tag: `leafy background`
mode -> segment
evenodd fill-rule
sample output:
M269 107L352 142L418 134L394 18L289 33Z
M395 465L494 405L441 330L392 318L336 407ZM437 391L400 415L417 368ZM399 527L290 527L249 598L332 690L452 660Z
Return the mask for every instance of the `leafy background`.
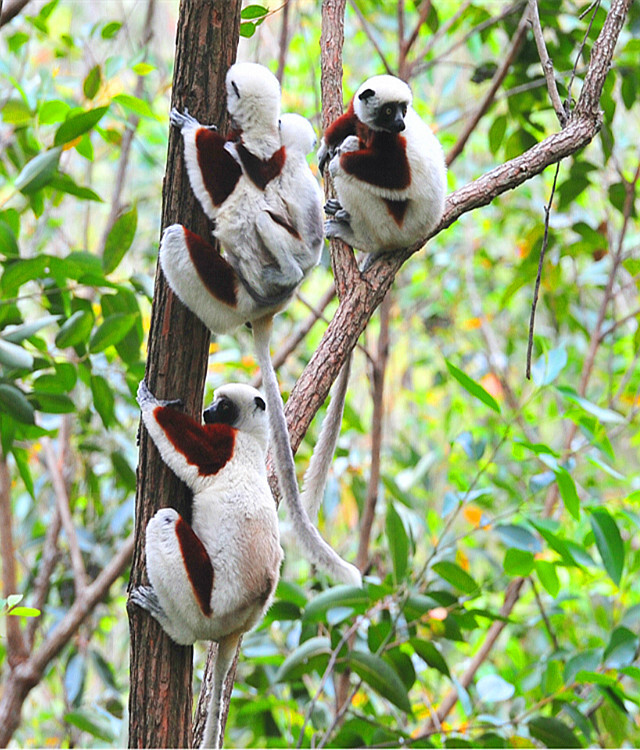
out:
M554 169L457 222L404 265L391 292L387 319L374 317L356 352L343 429L321 512L320 529L348 560L363 554L370 573L363 591L333 586L299 557L285 521L283 533L287 556L275 604L260 628L245 639L227 731L229 746L415 745L440 747L637 746L640 742L638 639L640 633L638 424L639 372L637 216L640 18L636 4L622 35L602 100L604 124L596 141L561 166L550 214L531 380L524 378L529 315ZM85 582L95 579L126 541L132 526L138 413L133 396L143 373L158 237L176 13L176 3L34 2L0 31L0 415L3 511L10 508L11 545L2 547L4 596L41 609L10 614L36 649L62 620ZM422 20L410 56L398 49L398 3L359 0L348 5L345 32L345 100L368 75L406 65L419 112L430 122L448 153L483 96L513 36L524 5L485 1L406 4L405 37ZM19 746L120 746L126 743L127 661L126 571L47 666L25 703L14 743ZM557 128L532 36L528 34L489 108L448 171L451 191L529 147ZM283 71L283 109L299 111L319 125L319 3L301 0L281 9L245 8L240 55ZM576 93L609 4L539 2L541 20L563 98ZM326 256L275 328L275 352L314 318L318 320L278 370L285 396L311 355L337 303L317 313L332 279ZM250 333L241 331L211 344L207 393L223 382L256 378ZM320 413L297 454L297 469L302 476L317 435ZM375 401L381 404L382 448L371 450ZM362 519L372 496L377 500L370 539L362 538ZM0 655L3 682L11 671L6 638L1 638ZM7 590L7 554L16 559L16 590ZM520 594L513 610L501 615L506 593ZM439 718L453 689L458 692L451 712ZM494 648L482 651L497 627L502 631ZM196 675L202 675L204 650L199 648ZM38 577L50 564L48 585Z

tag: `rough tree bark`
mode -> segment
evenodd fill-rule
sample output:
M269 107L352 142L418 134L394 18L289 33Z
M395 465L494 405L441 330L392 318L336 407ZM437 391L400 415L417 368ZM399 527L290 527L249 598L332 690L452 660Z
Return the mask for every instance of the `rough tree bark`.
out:
M130 747L189 747L191 742L192 680L192 648L176 646L164 633L155 620L137 607L129 605L131 646L130 667L131 673L129 743ZM180 6L177 33L172 105L182 110L186 107L202 122L224 126L225 108L224 79L228 68L235 60L239 31L241 0L183 0ZM183 401L186 412L194 416L201 414L209 344L209 331L173 295L158 266L156 276L149 339L146 379L150 389L158 398L178 398ZM190 500L187 489L164 464L141 423L136 508L136 538L130 588L146 583L144 535L148 521L159 507L171 506L184 513ZM163 191L162 228L178 221L204 236L209 234L208 222L192 194L183 162L180 133L171 129Z

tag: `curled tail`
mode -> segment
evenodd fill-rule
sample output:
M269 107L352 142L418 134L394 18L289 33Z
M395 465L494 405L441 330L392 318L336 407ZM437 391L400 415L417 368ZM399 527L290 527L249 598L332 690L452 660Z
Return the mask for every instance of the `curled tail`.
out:
M281 396L269 352L269 343L272 326L272 318L268 317L253 322L253 331L256 354L262 374L264 392L266 399L274 453L276 470L281 491L286 499L289 513L298 539L308 558L312 563L325 570L336 579L342 582L358 586L362 585L361 575L357 568L343 560L327 542L322 538L310 519L302 504L296 477L294 459L291 449Z

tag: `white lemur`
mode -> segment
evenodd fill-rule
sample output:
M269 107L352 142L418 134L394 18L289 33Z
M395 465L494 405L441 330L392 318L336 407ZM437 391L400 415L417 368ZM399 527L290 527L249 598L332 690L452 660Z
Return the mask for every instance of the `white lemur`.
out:
M321 190L306 161L306 155L315 146L315 134L309 121L297 114L288 113L281 116L280 136L287 155L281 173L268 184L265 191L258 191L244 175L238 182L244 186L243 195L250 194L252 201L228 199L222 222L216 221L217 228L224 228L222 241L226 244L228 261L207 241L177 223L165 228L160 247L160 263L170 285L183 302L215 333L230 332L245 323L283 309L293 295L300 281L318 263L323 237ZM264 259L265 248L273 257L284 252L283 267L296 270L284 276L276 275L270 286L268 298L252 289L247 279L255 277ZM233 244L234 236L227 228L234 225L239 229L235 237L238 247ZM241 260L233 265L230 260L239 256ZM189 132L185 138L194 139L193 133Z
M232 662L240 637L259 623L270 604L278 581L283 554L280 545L277 512L266 475L268 429L265 403L258 391L248 385L230 384L216 389L213 403L204 413L204 425L177 409L177 403L157 400L142 380L137 392L144 423L164 462L193 492L191 526L172 508L159 509L148 524L146 531L146 561L150 586L137 587L131 594L132 601L149 612L176 644L191 645L197 640L216 640L218 644L211 701L203 738L203 747L218 747L220 738L220 712L223 684Z
M238 63L230 68L226 77L227 107L234 129L229 138L225 138L212 128L201 124L190 115L171 110L171 122L181 129L184 143L185 162L193 190L208 217L215 222L214 234L223 247L227 259L248 293L261 308L281 304L290 297L307 272L318 262L323 240L321 197L320 189L307 164L305 156L315 145L315 134L310 123L299 115L286 115L280 120L280 88L277 79L263 66L252 63Z
M277 477L300 543L310 560L340 580L361 586L359 569L343 561L321 537L302 506L282 401L270 356L269 345L273 314L283 308L299 283L284 272L283 294L272 294L282 271L293 256L304 259L292 263L305 274L317 262L322 240L321 194L304 158L309 130L301 125L305 118L285 118L281 135L276 123L279 110L279 88L276 78L260 65L240 64L231 67L227 76L228 109L240 140L226 142L219 134L188 119L179 121L185 141L185 158L191 184L206 213L216 221L215 234L222 238L229 261L218 254L209 243L178 224L166 229L161 243L160 262L173 292L215 333L226 332L249 320L252 325L256 355L262 373ZM269 289L262 284L263 272L269 275ZM283 211L275 220L273 206ZM294 146L279 146L280 138ZM284 254L276 266L270 261Z
M326 237L342 239L351 246L370 253L390 251L406 247L425 237L442 217L446 184L446 168L442 148L430 129L420 118L411 106L412 96L408 85L394 76L380 75L367 80L358 89L347 111L325 130L318 155L321 170L329 160L329 172L334 181L337 197L327 202L325 210L330 217L325 224Z

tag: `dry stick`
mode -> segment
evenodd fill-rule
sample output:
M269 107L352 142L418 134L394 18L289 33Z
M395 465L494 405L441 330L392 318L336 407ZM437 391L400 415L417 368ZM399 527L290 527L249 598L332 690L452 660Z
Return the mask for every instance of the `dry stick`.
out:
M373 362L372 373L372 392L373 408L371 438L371 465L365 505L360 523L360 537L356 563L363 574L368 565L370 537L374 519L378 496L381 468L380 463L383 431L382 426L384 411L383 399L384 395L384 381L388 361L389 345L389 330L391 298L389 292L380 306L380 329L376 356Z
M2 582L3 594L5 598L18 593L15 551L13 536L13 523L11 507L11 478L6 458L0 450L0 558L2 562ZM7 644L7 655L9 666L13 668L27 657L27 651L22 632L20 617L5 617Z
M71 565L73 572L76 598L82 593L87 584L87 575L71 513L68 493L62 475L60 467L56 459L50 439L45 437L42 441L42 445L47 469L51 479L59 515L66 535L70 553Z
M62 524L59 509L56 503L53 508L52 517L48 522L42 552L39 569L32 588L29 605L42 610L46 602L50 586L50 582L53 571L60 557L60 552L58 548L58 539ZM34 617L28 619L25 636L28 649L32 649L36 633L40 627L42 618Z
M401 59L406 59L409 52L417 40L420 29L425 22L432 8L432 0L423 0L420 6L420 11L418 19L410 36L406 41L401 41Z
M19 724L22 706L31 689L37 685L51 661L56 657L77 631L84 620L104 598L112 585L122 574L130 562L134 543L133 535L129 535L119 550L92 583L90 583L76 599L66 614L50 632L38 650L14 668L6 678L0 698L0 746L5 748Z
M525 8L511 43L510 47L501 64L497 69L492 79L490 86L477 109L467 124L463 132L447 155L446 160L448 167L461 154L469 138L484 115L491 105L511 66L518 54L526 35L529 19L529 10Z
M555 112L562 128L566 125L567 115L559 95L555 75L553 64L548 54L540 21L538 5L537 0L529 0L529 16L532 26L534 37L547 85L549 95Z
M423 60L433 46L433 39L430 39L428 48L416 55L416 60L413 64L411 74L412 76L421 73L439 63L446 57L463 45L472 37L480 33L486 29L496 25L510 15L516 12L525 4L526 0L518 0L499 15L488 19L474 27L468 32L457 40L437 56L429 60L423 62Z
M311 314L306 318L292 334L287 337L273 357L273 366L276 370L283 365L289 355L293 353L309 332L318 320L322 318L325 309L333 299L335 295L335 287L333 283L321 297L316 306L311 306L298 294L300 301L311 310ZM254 377L251 383L254 388L259 388L262 382L262 376L259 371Z
M356 0L348 0L355 13L365 34L374 48L380 59L384 67L387 74L392 75L395 73L387 60L374 35L366 18L358 6Z
M444 216L431 237L454 223L463 213L489 203L500 194L514 188L543 171L546 167L579 150L593 139L602 124L599 101L616 43L632 0L613 0L610 10L592 50L591 60L573 116L565 129L550 136L520 156L490 171L474 182L456 191L447 198ZM380 303L402 264L423 246L429 236L406 250L377 258L352 288L348 297L343 299L319 346L296 384L286 405L292 442L296 449L313 416L326 397L329 387L371 316L376 306ZM495 621L489 629L482 647L463 675L462 686L470 684L478 668L487 657L504 627L503 621ZM507 618L517 601L524 579L514 579L508 587L501 613ZM455 690L446 696L438 711L439 720L443 721L459 699Z
M114 186L111 199L111 208L105 226L100 245L99 255L103 255L108 235L119 215L122 207L121 197L129 165L132 144L140 119L138 115L132 113L127 120L122 139L120 154ZM143 61L147 58L146 49L150 43L153 36L153 23L156 0L148 0L143 36L140 43L145 49ZM145 76L139 75L137 79L134 94L138 99L142 97L144 89Z
M535 316L539 294L543 264L546 251L548 244L548 238L550 215L551 207L555 193L560 165L559 161L556 166L552 188L548 203L544 208L545 213L544 234L540 254L530 314L529 329L526 359L526 379L531 380L531 365Z
M288 49L289 25L290 0L286 0L282 8L282 18L279 41L279 53L276 77L282 87L282 84L286 62L286 57Z
M0 28L8 23L19 14L28 3L30 0L15 0L5 5L0 2Z
M552 627L543 603L539 595L539 593L534 581L533 577L529 577L530 582L538 608L546 628L548 634L555 651L558 652L560 647L557 637Z

